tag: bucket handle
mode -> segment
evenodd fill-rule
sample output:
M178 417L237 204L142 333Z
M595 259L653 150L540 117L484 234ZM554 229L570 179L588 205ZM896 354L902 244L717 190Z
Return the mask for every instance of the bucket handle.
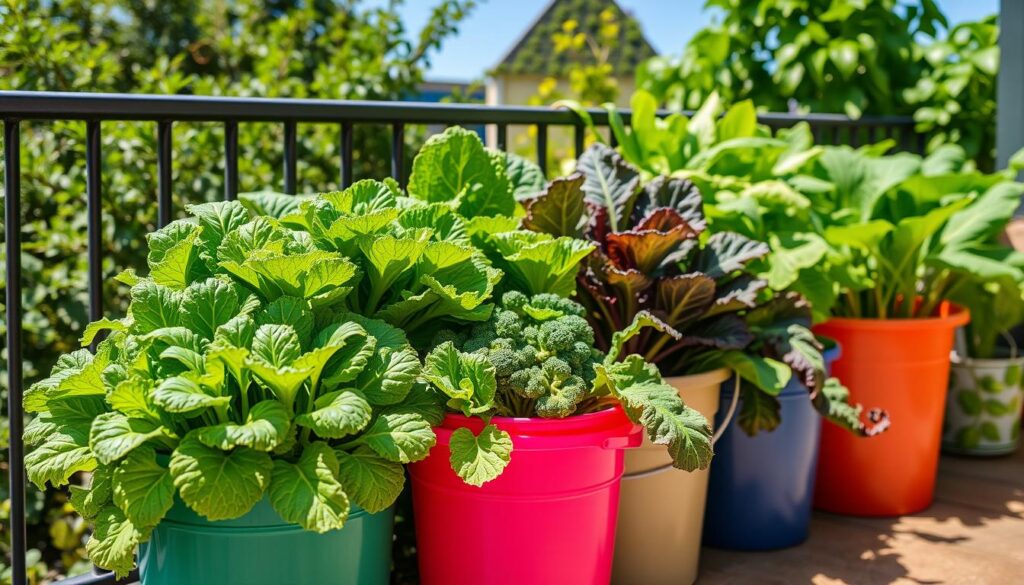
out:
M723 423L714 433L711 439L712 447L716 444L729 426L735 414L737 407L740 388L740 377L735 375L736 381L729 408ZM659 474L674 468L674 464L670 463L648 470L624 474L621 479L636 479Z

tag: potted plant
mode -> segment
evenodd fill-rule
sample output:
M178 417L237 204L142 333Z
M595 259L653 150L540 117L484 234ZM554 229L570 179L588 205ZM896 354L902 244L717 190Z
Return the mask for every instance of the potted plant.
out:
M942 443L943 451L965 455L1001 455L1014 452L1018 447L1021 421L1022 387L1021 373L1024 368L1024 358L1008 331L1024 320L1024 276L1020 255L993 246L989 248L1006 259L997 268L999 273L984 278L968 275L950 289L949 297L971 311L972 318L956 345L951 368Z
M643 425L654 442L667 447L680 468L706 467L711 455L707 420L684 404L676 392L662 382L657 370L638 357L593 350L593 334L580 306L565 298L574 291L580 261L590 253L593 245L577 239L539 234L519 229L514 193L532 191L523 181L536 173L523 172L524 161L484 148L476 134L456 127L429 139L414 160L407 193L392 182L361 181L348 192L287 201L274 193L251 196L246 204L277 216L283 224L306 233L312 244L325 251L346 254L365 276L341 302L348 308L404 328L430 365L421 377L431 385L419 407L435 419L438 443L427 458L411 468L421 583L597 583L608 581L616 521L619 479L623 470L623 450L639 444ZM616 337L618 345L657 321L640 316L631 330ZM536 543L528 552L520 545L526 537ZM489 299L500 292L501 302L494 308Z
M736 371L743 406L738 413L739 425L750 432L774 428L779 423L777 396L794 376L815 393L828 413L828 396L841 396L841 390L824 389L824 361L811 329L811 308L797 293L775 293L750 272L749 265L769 253L767 245L730 231L707 235L701 193L690 180L659 175L649 180L611 148L597 142L580 157L575 175L553 181L541 195L526 201L525 227L557 236L585 237L596 244L578 278L578 292L597 334L598 347L605 347L616 333L627 327L637 313L648 312L663 323L661 328L640 334L626 344L626 350L653 362L686 400L712 419L718 407L721 384ZM643 448L628 454L616 553L616 582L691 582L695 579L708 474L660 473L667 463L659 452ZM730 384L728 396L738 398L735 382ZM670 509L663 509L666 498L674 502Z
M37 445L26 460L29 478L38 485L65 485L76 472L91 472L90 487L71 486L73 507L96 526L86 548L93 562L123 577L134 565L137 546L142 584L217 582L260 584L332 582L345 583L387 583L390 566L392 506L404 483L403 464L425 457L435 441L432 412L422 408L425 387L415 385L422 365L402 331L384 322L345 310L346 296L355 292L358 268L341 254L317 250L306 238L265 217L252 218L238 201L189 206L191 218L174 222L149 236L148 277L125 273L118 279L132 287L127 317L91 323L81 343L94 344L100 332L109 332L92 353L85 348L61 357L49 377L28 390L24 407L38 414L26 430L26 442Z
M757 123L756 111L750 102L741 102L723 113L714 95L690 121L676 113L656 122L654 98L642 90L633 95L632 129L613 123L621 154L648 176L668 175L692 181L703 195L709 233L732 232L766 244L770 252L747 263L746 273L765 282L767 291L796 292L809 301L814 323L827 319L837 296L825 271L826 240L815 232L816 214L810 199L796 189L812 185L802 171L821 154L806 123L773 135ZM728 426L724 411L717 414L716 425L723 429L711 470L703 540L705 545L742 550L767 550L796 545L808 537L822 414L858 436L872 436L888 427L883 412L873 409L864 422L860 407L848 404L848 391L832 377L814 393L798 375L772 400L766 400L763 394L749 393L743 396L741 412L757 399L769 406L770 422L757 426L742 423ZM841 348L832 340L818 339L827 349L822 353L826 372ZM721 401L729 403L734 387L723 384ZM827 182L817 187L831 188Z
M871 441L860 441L829 428L824 429L815 505L833 512L879 516L899 515L921 511L932 502L954 330L968 321L968 311L950 303L952 290L962 275L983 276L1001 266L1006 253L979 247L993 230L1001 229L1018 205L1022 187L1007 174L985 175L963 165L963 151L950 145L924 158L909 154L883 155L891 142L856 150L846 147L827 147L808 169L809 182L826 181L835 188L813 194L813 203L821 217L820 233L829 245L824 264L838 297L829 320L818 326L816 331L840 341L844 353L834 364L834 372L858 400L882 402L897 423L887 434Z

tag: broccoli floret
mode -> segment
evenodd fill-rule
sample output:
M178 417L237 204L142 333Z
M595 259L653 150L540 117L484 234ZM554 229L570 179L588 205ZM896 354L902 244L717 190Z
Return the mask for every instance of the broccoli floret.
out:
M544 323L540 326L539 341L541 347L550 352L572 351L577 341L590 345L594 344L593 331L584 318L573 315L568 315Z
M537 415L546 418L563 418L573 413L577 404L587 395L588 385L581 377L573 375L568 377L560 384L553 384L550 388L550 393L539 398L536 405Z
M470 353L489 348L498 337L496 333L492 322L488 321L477 325L472 328L468 337L463 344L463 350Z
M503 310L497 313L494 319L494 331L496 335L500 337L513 338L521 334L524 325L519 315L512 311Z
M521 355L511 347L492 348L488 353L488 359L495 368L495 373L498 378L504 378L512 376L515 372L519 371L528 363L521 359Z
M511 311L520 312L525 305L529 302L529 298L523 293L519 291L509 291L504 294L501 299L503 308Z
M515 393L526 398L538 398L544 395L547 389L544 383L544 377L541 368L533 366L528 368L516 371L508 379L508 385Z
M563 315L571 315L579 317L584 317L586 313L585 308L581 305L569 299L553 294L547 293L544 293L533 296L529 301L529 305L536 309L548 309L559 312Z
M595 377L594 364L604 357L594 347L594 332L584 318L584 308L570 300L554 295L537 295L532 298L515 291L505 294L489 320L473 327L463 345L463 351L483 353L494 367L499 392L535 401L536 414L543 417L562 417L574 412L578 403L586 398Z

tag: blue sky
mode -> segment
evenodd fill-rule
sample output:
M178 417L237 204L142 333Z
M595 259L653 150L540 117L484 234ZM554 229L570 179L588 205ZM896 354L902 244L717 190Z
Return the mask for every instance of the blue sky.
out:
M549 0L483 0L474 12L461 26L458 37L447 40L440 53L434 55L431 69L427 74L428 79L468 81L480 77L499 60L547 4ZM710 22L711 15L701 10L705 0L618 0L621 6L637 17L648 39L661 54L679 53L695 32ZM938 0L940 5L952 23L977 19L998 11L998 0ZM400 10L410 30L418 30L427 19L431 8L437 3L433 0L407 0ZM371 0L368 4L383 4L383 0Z

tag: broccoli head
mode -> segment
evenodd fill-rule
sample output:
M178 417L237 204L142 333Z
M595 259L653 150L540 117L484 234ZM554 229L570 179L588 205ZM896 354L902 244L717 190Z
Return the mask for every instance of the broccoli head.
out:
M475 325L462 345L463 351L484 354L495 369L499 393L532 401L536 414L542 417L559 418L572 414L579 403L587 397L595 376L594 365L604 357L594 346L594 332L584 318L585 308L570 300L549 293L529 297L515 290L504 295L489 320Z

